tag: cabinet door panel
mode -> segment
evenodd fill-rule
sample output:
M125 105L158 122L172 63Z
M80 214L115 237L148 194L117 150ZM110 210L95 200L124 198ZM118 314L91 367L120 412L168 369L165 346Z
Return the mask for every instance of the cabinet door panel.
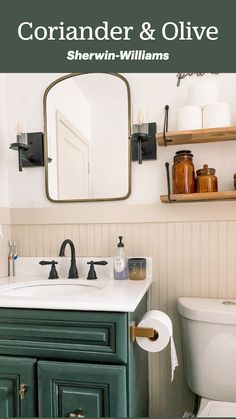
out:
M126 381L126 367L122 366L87 364L64 363L41 361L38 364L39 390L39 416L48 417L67 417L72 413L81 411L84 416L92 417L127 416Z
M11 374L4 374L4 375L0 373L0 417L12 417L19 416L19 405L18 401L16 397L18 385L18 379L17 375Z
M7 357L0 357L0 417L7 417L34 416L36 415L35 404L35 370L36 360L34 359ZM20 384L26 384L28 388L24 395L24 397L21 401L19 394Z

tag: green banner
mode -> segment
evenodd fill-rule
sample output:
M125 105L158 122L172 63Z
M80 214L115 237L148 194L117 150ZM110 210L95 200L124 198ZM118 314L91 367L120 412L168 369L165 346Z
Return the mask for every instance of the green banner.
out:
M236 6L235 0L147 0L129 0L123 1L103 0L2 0L0 20L0 49L1 55L0 72L84 72L88 71L129 72L226 72L235 71L236 63L234 51L236 24L235 26Z

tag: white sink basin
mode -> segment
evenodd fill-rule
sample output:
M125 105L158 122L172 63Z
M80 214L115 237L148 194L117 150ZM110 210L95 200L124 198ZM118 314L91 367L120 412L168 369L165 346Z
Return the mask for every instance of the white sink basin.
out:
M147 257L147 279L142 281L124 280L113 280L113 258L107 257L108 264L104 266L97 266L96 269L98 280L86 280L89 268L87 262L90 260L99 260L102 258L88 257L81 257L76 260L80 278L76 279L68 279L68 274L71 261L71 258L63 257L54 258L58 261L57 270L60 279L52 280L47 279L49 273L50 267L46 266L42 266L38 263L45 258L39 257L18 257L16 267L16 276L0 278L0 308L56 310L94 311L121 312L134 312L138 304L146 293L152 282L151 275L151 259Z
M44 280L27 282L23 282L6 285L0 288L0 296L4 296L10 298L16 299L18 298L31 299L39 301L52 300L65 300L65 299L78 297L83 294L90 294L98 291L104 288L104 284L83 280L68 279L66 280Z

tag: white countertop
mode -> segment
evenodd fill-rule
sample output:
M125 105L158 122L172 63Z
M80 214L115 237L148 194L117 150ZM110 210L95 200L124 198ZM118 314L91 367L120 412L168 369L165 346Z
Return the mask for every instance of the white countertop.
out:
M130 312L134 312L139 303L151 285L152 278L137 281L131 280L115 280L110 278L91 281L84 279L69 279L47 280L43 277L21 276L17 277L9 277L1 278L0 283L0 307L16 308L47 309L72 310L101 311ZM78 291L69 296L64 294L55 298L50 296L46 291L44 296L39 298L33 298L30 296L15 296L9 295L9 291L17 291L23 288L28 289L28 286L41 285L46 285L60 285L69 289L70 285L78 285ZM80 285L88 285L88 292L80 292ZM96 291L89 292L93 287L93 283L96 287Z
M76 258L80 279L67 279L70 262L70 258L66 257L41 257L19 257L15 263L16 276L12 276L0 278L0 307L19 308L70 310L103 311L128 312L133 312L151 285L152 281L152 262L151 258L146 257L147 267L146 274L148 279L142 280L117 280L113 279L113 259L109 257L84 257ZM108 263L106 266L96 266L96 270L98 279L94 280L86 280L89 267L87 263L90 259L97 260L105 259ZM48 280L48 275L51 267L38 265L40 260L51 260L53 259L59 263L56 266L60 279L54 280Z

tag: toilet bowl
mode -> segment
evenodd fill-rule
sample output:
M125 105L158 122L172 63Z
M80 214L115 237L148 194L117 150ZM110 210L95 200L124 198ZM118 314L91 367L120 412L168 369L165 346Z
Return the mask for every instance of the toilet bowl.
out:
M198 412L197 417L236 417L236 403L209 400L202 397L200 407Z
M201 397L200 407L197 416L200 417L236 417L236 301L225 300L221 299L195 298L181 297L178 301L178 310L180 315L182 334L184 367L186 380L189 387L195 394Z

